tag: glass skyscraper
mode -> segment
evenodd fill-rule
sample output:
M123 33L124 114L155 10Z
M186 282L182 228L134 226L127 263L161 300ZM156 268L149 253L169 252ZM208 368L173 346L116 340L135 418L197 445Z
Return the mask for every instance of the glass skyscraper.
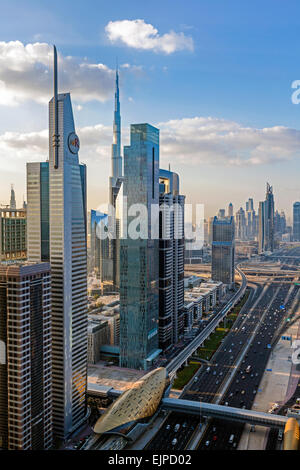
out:
M267 251L273 252L274 248L274 201L273 188L267 183L266 197L265 201L259 202L259 253Z
M224 219L219 219L215 216L213 221L212 252L212 280L219 281L230 285L234 283L234 268L235 246L235 229L234 218L232 217Z
M155 204L158 208L159 200L159 130L148 124L136 124L131 126L131 137L130 146L124 146L124 171L123 196L127 197L127 206L129 210L133 204L144 204L148 212L147 219L147 239L143 238L133 239L121 232L120 249L120 366L147 370L160 352L158 348L158 322L159 300L159 238L151 239L151 205ZM128 228L134 217L128 214Z
M293 241L300 241L300 202L295 202L293 205Z

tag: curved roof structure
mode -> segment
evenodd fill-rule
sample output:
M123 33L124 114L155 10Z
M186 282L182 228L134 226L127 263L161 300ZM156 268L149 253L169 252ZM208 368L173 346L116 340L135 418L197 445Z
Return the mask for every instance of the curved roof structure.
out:
M161 367L148 373L140 380L135 383L133 387L122 394L108 409L98 420L94 427L94 432L100 434L111 431L125 424L145 418L153 415L157 408L162 398L167 381L167 373L165 368Z

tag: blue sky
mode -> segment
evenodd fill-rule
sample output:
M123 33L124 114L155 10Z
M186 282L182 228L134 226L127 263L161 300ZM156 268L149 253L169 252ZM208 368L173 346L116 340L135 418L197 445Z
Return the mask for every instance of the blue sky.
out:
M1 69L6 59L6 45L12 41L20 41L24 46L37 43L56 44L62 58L60 63L69 70L67 56L72 56L72 64L105 64L105 76L89 76L85 89L83 76L75 84L70 70L68 81L62 77L62 87L67 83L73 98L75 120L78 132L82 129L81 160L87 160L89 178L89 205L94 207L106 200L109 169L111 124L113 112L113 70L118 59L121 77L121 109L125 144L130 123L146 121L161 127L161 156L164 167L170 160L172 168L180 173L183 191L191 201L205 203L207 217L232 200L235 211L250 197L254 197L256 205L264 196L266 180L273 184L277 208L290 212L292 202L300 198L299 181L300 107L291 102L291 83L300 78L298 52L300 48L300 3L295 0L254 0L250 1L232 0L171 0L144 2L132 0L90 1L51 1L51 7L46 1L0 1L1 10L0 25L3 59L2 63L0 49L0 84L4 82L2 104L0 88L0 137L6 134L5 144L0 145L0 202L6 201L10 183L15 183L17 195L21 200L25 185L25 159L43 159L46 150L41 142L42 133L47 127L47 101L52 96L42 84L39 99L35 98L34 80L41 80L41 75L29 72L18 54L11 54L8 70L1 73ZM157 30L154 35L143 39L133 36L146 28L146 24ZM142 20L137 32L127 28L137 19ZM22 75L33 85L22 92ZM15 136L25 145L17 148L10 142ZM122 36L117 22L129 21L124 27ZM94 139L99 135L99 145L89 143L88 136ZM88 99L88 93L95 85L95 94ZM96 90L98 77L102 92ZM111 21L111 37L106 27ZM43 67L52 67L50 63L43 62ZM40 59L38 55L34 66L38 66ZM87 98L80 99L79 90ZM32 156L29 145L34 145ZM171 44L172 51L165 50Z

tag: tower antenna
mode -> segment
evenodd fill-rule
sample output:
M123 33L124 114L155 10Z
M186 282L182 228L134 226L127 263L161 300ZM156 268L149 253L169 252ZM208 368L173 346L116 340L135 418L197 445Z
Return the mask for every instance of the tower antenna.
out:
M58 167L58 151L59 145L58 124L58 95L57 66L57 52L55 44L53 47L54 59L54 93L54 99L53 97L54 103L53 117L54 121L54 131L52 144L54 149L54 168L57 169Z

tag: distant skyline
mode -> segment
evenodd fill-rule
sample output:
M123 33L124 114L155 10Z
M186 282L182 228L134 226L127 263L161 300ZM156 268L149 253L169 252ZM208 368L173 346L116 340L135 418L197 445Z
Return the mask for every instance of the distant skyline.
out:
M52 95L52 43L57 45L59 57L59 91L70 91L73 103L76 129L81 141L80 160L87 164L88 188L88 208L95 208L108 201L108 178L110 173L115 67L118 60L120 72L120 91L123 146L129 143L130 123L147 122L161 129L161 166L180 173L181 193L187 195L187 202L205 203L205 218L215 215L220 207L227 209L229 201L234 204L234 214L252 196L257 211L259 201L264 200L266 181L274 187L275 208L291 217L293 203L300 199L299 175L300 171L300 106L292 103L292 82L300 78L297 52L299 48L300 4L295 0L284 2L270 0L243 2L236 0L208 2L199 0L152 2L148 5L134 0L125 3L119 0L105 1L53 1L50 6L34 0L5 2L0 0L1 11L0 24L0 204L9 204L10 184L14 184L18 207L26 195L25 162L48 159L48 119L47 104Z

